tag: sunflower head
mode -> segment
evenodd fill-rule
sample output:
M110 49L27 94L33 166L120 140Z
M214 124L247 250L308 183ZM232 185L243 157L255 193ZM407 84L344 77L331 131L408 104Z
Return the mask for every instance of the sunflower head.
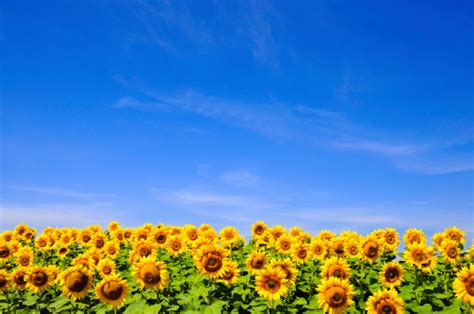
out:
M224 263L224 271L219 280L218 281L223 283L227 285L232 285L236 283L237 283L240 272L237 262L233 261L228 261Z
M257 221L256 223L252 225L251 229L252 235L253 237L257 237L262 236L266 229L267 229L267 225L263 222L261 221Z
M282 270L285 274L285 279L287 280L287 284L290 285L294 285L296 280L297 274L298 272L293 262L288 258L286 258L282 260L272 260L269 265L269 268L276 268Z
M167 285L168 279L168 275L165 264L162 262L157 261L152 257L147 257L140 260L133 268L133 273L136 281L141 288L153 288L161 290Z
M403 300L400 298L395 290L391 289L392 290L387 290L379 291L370 296L367 302L367 310L368 314L377 314L381 313L394 314L399 314L403 313Z
M384 265L383 269L380 274L380 280L383 286L387 287L388 288L393 288L398 286L401 285L402 281L403 281L404 271L400 264L396 262L391 262Z
M114 274L116 270L116 266L115 262L110 259L106 258L100 261L97 266L96 269L101 276L103 277L108 276Z
M456 278L453 283L453 289L457 298L470 305L474 307L474 265L470 265L469 267L465 267L460 270L457 274Z
M5 291L8 287L10 282L10 276L6 270L2 269L0 269L0 292L1 292Z
M460 229L456 227L450 227L452 228L448 228L444 231L444 235L446 239L459 243L464 243L465 241L465 232Z
M198 269L201 274L206 275L212 279L216 279L222 277L223 273L225 272L224 265L227 261L226 257L230 253L222 247L219 247L215 245L209 245L200 248L197 252L195 258L195 263Z
M47 289L51 285L53 284L54 280L53 276L50 271L47 267L34 266L29 268L26 277L26 287L30 289L32 292L37 293L41 292Z
M413 228L412 229L408 229L405 233L403 239L406 245L410 246L414 244L425 244L426 242L426 238L423 232L423 231Z
M339 237L337 238L333 238L330 242L330 249L331 255L336 255L334 256L342 257L345 255L344 246L345 243L343 238Z
M265 253L260 251L253 251L247 259L246 264L247 267L251 273L256 274L260 271L264 269L267 263L268 259Z
M62 288L62 292L67 296L74 300L83 298L87 295L88 291L92 286L92 276L90 272L87 268L80 266L72 266L67 269L61 273L59 277Z
M345 251L346 257L351 258L359 258L361 255L361 250L360 246L359 241L358 239L348 239L345 243L344 249Z
M118 275L114 274L106 277L99 282L95 288L96 297L101 301L99 302L110 304L114 308L120 307L123 303L128 293L128 285L126 281L121 279Z
M312 239L310 244L310 248L309 248L313 257L314 258L321 261L326 257L327 253L327 247L326 242L317 237L316 237Z
M175 236L170 236L167 242L167 248L169 253L174 256L177 256L185 252L187 248L184 239L184 237L180 235L173 235Z
M16 261L19 267L27 267L33 264L34 255L33 250L29 247L23 247L20 249L15 253Z
M10 246L7 242L4 241L0 241L0 261L4 261L9 259L10 258L12 254L12 250Z
M269 268L261 271L256 277L256 290L259 295L265 298L270 301L279 300L281 296L285 295L288 290L286 275L281 269L277 268Z
M362 241L362 258L370 263L372 263L376 261L379 256L381 252L381 247L377 239L377 238L369 236L370 237L368 237Z
M280 236L279 236L277 240L276 241L277 245L277 249L280 253L285 254L289 254L291 253L292 245L293 242L290 236L284 234Z
M311 257L311 252L309 249L308 245L304 243L297 244L299 245L294 246L292 250L291 257L295 260L297 264L303 264L307 262Z
M426 245L418 243L411 244L413 245L407 247L407 250L404 255L405 255L405 259L407 263L413 266L420 268L427 262L430 256L430 251Z
M348 263L343 259L336 256L330 258L325 261L321 271L321 275L323 279L328 279L332 277L340 278L341 279L345 279L349 278L350 274L350 269Z
M461 255L461 251L458 246L458 242L456 242L452 240L447 240L442 243L442 244L440 248L441 253L445 261L451 263L457 263L460 259Z
M319 287L318 292L318 300L320 305L324 312L334 313L336 314L343 313L353 302L354 291L352 287L346 279L342 279L335 277L330 278L322 281Z

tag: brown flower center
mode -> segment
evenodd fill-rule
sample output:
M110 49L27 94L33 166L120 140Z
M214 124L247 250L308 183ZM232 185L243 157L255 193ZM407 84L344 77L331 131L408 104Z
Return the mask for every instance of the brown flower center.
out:
M395 242L395 237L392 235L388 235L386 238L386 242L389 244L394 244Z
M396 309L391 300L385 300L383 299L377 304L376 309L378 314L383 314L396 313Z
M303 249L301 249L300 251L299 249L297 256L298 254L298 257L302 259L306 258L307 254L307 251Z
M385 279L390 283L396 282L398 280L399 276L399 272L397 268L388 268L386 272L385 273Z
M123 288L121 284L113 281L112 282L108 282L102 287L101 291L104 296L108 299L113 301L117 300L121 297L123 290Z
M7 258L10 254L10 252L8 248L9 247L3 246L1 247L0 248L0 258Z
M252 262L253 269L254 268L259 269L263 267L264 265L264 263L262 259L258 258L259 259L254 259Z
M83 235L82 238L83 242L87 243L88 242L92 239L91 238L90 236L86 234L87 235Z
M7 281L5 277L2 275L0 275L0 289L5 287L7 285Z
M13 278L13 281L20 287L25 285L26 284L25 277L25 272L21 271L17 273L16 274Z
M172 246L173 250L178 251L182 248L180 247L182 247L180 242L174 242Z
M31 276L33 285L40 287L46 284L48 280L48 278L47 274L41 271L33 272Z
M22 257L19 262L20 264L20 265L24 266L28 266L30 262L30 259L27 257Z
M205 263L205 267L206 271L211 272L215 272L219 271L222 267L222 259L218 256L214 255L210 255Z
M139 275L140 273L140 278L147 284L154 284L159 283L161 279L159 270L155 265L149 264L145 264L140 270Z
M86 287L89 281L87 276L82 273L78 271L74 271L67 276L65 282L68 289L73 292L79 292L83 291Z
M158 234L160 235L156 236L156 238L155 238L158 243L162 244L166 242L166 236L163 234Z
M281 286L281 281L276 278L274 278L270 277L272 278L267 279L265 283L266 283L266 290L270 291L271 292L275 292L279 290Z
M330 307L335 308L341 307L345 305L347 300L347 297L345 291L340 287L330 287L326 292L326 300Z
M378 254L378 246L376 244L372 243L368 243L365 248L366 254L369 258L375 258Z
M471 275L467 281L465 283L465 287L467 292L470 296L474 296L474 275Z
M103 247L105 243L103 239L101 238L100 238L96 240L95 243L96 248L101 248Z
M447 251L447 255L451 258L456 258L458 255L458 249L457 251L456 247L451 246Z
M264 228L261 226L257 226L254 231L256 231L254 232L258 235L262 235L264 231Z
M141 247L139 251L141 256L147 256L151 254L151 250L147 247Z

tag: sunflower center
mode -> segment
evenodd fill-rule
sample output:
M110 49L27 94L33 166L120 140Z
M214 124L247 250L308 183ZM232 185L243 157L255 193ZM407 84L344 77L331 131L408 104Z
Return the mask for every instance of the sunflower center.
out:
M386 242L389 244L393 244L395 243L395 239L393 235L390 235L386 237Z
M259 269L257 268L262 268L263 266L263 261L261 259L257 259L259 260L253 261L252 265L253 263L253 267Z
M399 275L398 270L395 268L389 268L385 274L385 277L388 282L394 282L398 279Z
M26 284L26 282L24 276L25 275L24 272L20 272L16 274L13 279L14 281L17 285L22 286Z
M282 244L282 248L285 250L289 249L290 245L288 242L283 242Z
M211 255L207 260L205 264L205 267L206 271L211 272L215 272L219 271L222 267L222 260L221 258L217 256Z
M415 256L416 261L421 262L424 260L424 254L420 252L418 252Z
M377 247L375 245L371 244L370 244L367 250L367 255L369 258L373 258L373 257L377 256Z
M140 255L143 256L147 256L151 254L151 250L147 247L142 247L140 250Z
M193 241L197 239L197 234L194 230L192 233L191 231L188 235L188 237L190 240L194 240Z
M307 255L307 254L306 250L299 250L298 253L298 257L304 259Z
M36 272L32 274L32 282L34 286L40 287L46 284L48 280L48 275L43 272Z
M315 248L314 251L317 255L321 254L322 250L322 248L318 246L318 247Z
M258 226L255 228L255 232L257 235L261 235L263 232L264 231L262 226Z
M223 275L222 278L226 280L229 280L233 278L234 276L234 272L232 271L226 270Z
M69 290L75 292L80 292L84 290L88 283L88 277L80 272L78 271L74 271L67 276L66 281L66 285Z
M454 247L452 247L448 250L447 255L451 258L456 258L458 256L458 252L456 248Z
M156 237L156 241L161 244L163 244L166 240L166 236L162 234L160 234Z
M103 239L97 239L95 242L95 246L98 248L102 248L103 247L105 243Z
M277 279L271 278L266 281L266 290L273 292L274 292L278 291L281 286L281 284L279 280Z
M66 254L67 253L67 249L65 248L60 248L59 251L60 254Z
M120 298L122 294L123 290L123 288L121 284L116 282L107 282L102 288L102 293L107 299L112 300L116 300Z
M332 287L327 290L326 295L327 301L330 307L335 308L337 308L345 305L347 300L347 297L344 291L341 287Z
M111 247L108 249L108 253L112 255L116 253L116 251L115 247Z
M474 296L474 276L472 276L466 281L465 286L466 290L470 296Z
M150 284L155 284L161 281L160 273L157 267L153 265L149 264L143 266L140 271L140 277L145 283Z
M8 248L6 247L0 247L0 258L5 258L9 256L10 252Z
M336 247L335 252L336 254L340 255L344 253L344 250L342 245L338 245L338 247Z
M386 313L396 313L396 310L393 304L387 300L381 300L377 306L377 313L383 314Z
M38 241L38 246L41 247L45 247L47 244L46 240L41 239L41 240Z
M20 264L23 266L28 266L30 261L31 260L27 257L22 257L20 260Z
M86 243L90 241L91 239L92 238L88 235L83 235L82 238L83 242L87 242Z
M108 266L104 266L102 270L103 273L106 274L106 275L111 273L112 271L112 269Z
M181 249L181 244L178 242L174 242L173 244L173 248L176 252L177 251Z

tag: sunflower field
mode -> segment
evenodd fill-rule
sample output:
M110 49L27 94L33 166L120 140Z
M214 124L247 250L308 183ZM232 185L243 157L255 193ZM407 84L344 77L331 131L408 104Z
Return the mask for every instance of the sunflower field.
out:
M456 226L435 234L429 244L422 230L408 229L401 239L397 231L391 228L378 229L367 235L361 235L352 231L345 231L337 235L324 229L314 236L296 226L288 230L279 225L271 227L262 222L256 222L251 229L251 237L246 241L235 228L228 226L217 232L209 224L176 226L146 224L136 228L122 228L118 222L111 222L105 230L96 224L83 229L46 227L40 234L23 223L0 234L0 311L4 313L169 313L442 313L474 313L474 247L465 248L465 233ZM402 239L404 243L402 253L398 249Z

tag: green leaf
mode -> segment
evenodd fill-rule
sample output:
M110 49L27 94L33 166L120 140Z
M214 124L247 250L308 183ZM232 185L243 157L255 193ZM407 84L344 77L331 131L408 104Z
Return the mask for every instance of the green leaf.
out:
M417 304L413 304L410 308L412 310L416 313L419 314L431 314L432 312L432 306L429 304L425 304L422 306L421 306Z
M143 312L146 305L146 301L142 299L140 299L135 301L134 301L128 305L128 306L124 312L125 313L141 313Z
M446 314L457 313L461 313L461 301L458 299L456 299L451 305L443 309L442 311L436 313L441 314Z
M204 310L204 314L217 314L222 312L222 307L227 303L224 301L215 301L210 305L205 307Z
M156 304L154 305L146 305L144 309L144 314L156 314L160 312L162 306L160 305L162 304Z

